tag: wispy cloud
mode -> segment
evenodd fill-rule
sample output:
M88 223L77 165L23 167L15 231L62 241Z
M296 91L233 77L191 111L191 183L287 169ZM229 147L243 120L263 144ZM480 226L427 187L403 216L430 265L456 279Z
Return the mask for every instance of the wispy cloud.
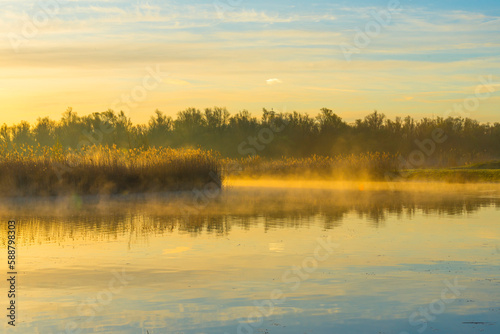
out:
M153 108L163 105L186 106L192 101L208 105L229 103L237 108L262 107L264 103L287 103L291 109L313 110L333 103L349 112L364 113L375 108L395 113L404 105L405 110L417 110L424 103L438 111L445 102L468 91L480 74L499 74L500 52L500 18L497 11L453 9L408 4L403 9L374 41L348 65L337 46L344 42L351 42L355 34L371 19L370 11L384 9L373 6L367 7L355 1L351 7L343 7L327 1L305 5L295 0L288 4L243 2L220 18L212 2L137 1L115 0L97 2L85 1L65 1L58 12L18 53L14 53L7 38L0 40L0 67L2 71L0 98L13 112L44 107L48 110L65 109L82 90L92 96L92 106L106 107L108 100L116 97L118 87L136 85L138 74L146 65L161 64L164 69L177 72L144 105ZM1 1L0 28L3 32L21 35L27 21L37 10L37 2ZM23 85L30 87L23 92L27 96L21 104L18 91ZM89 99L81 98L81 108L91 112ZM483 103L482 107L493 116L493 107ZM71 92L56 100L60 93L71 88ZM97 87L101 90L97 97L91 94ZM52 85L43 85L49 75ZM48 96L55 101L49 105Z
M335 16L326 14L324 15L309 15L291 14L287 15L266 13L265 11L247 10L241 10L232 12L228 15L224 16L223 20L229 22L238 22L243 23L247 22L258 23L281 23L304 22L310 22L331 21L335 20Z
M266 80L266 82L268 85L272 85L281 84L282 82L281 80L276 78L274 78Z

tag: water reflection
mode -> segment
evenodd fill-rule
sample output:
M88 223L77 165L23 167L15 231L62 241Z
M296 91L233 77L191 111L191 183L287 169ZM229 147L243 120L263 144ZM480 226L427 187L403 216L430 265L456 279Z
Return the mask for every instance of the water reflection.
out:
M3 203L3 220L15 218L19 223L20 320L19 333L184 333L322 333L418 333L426 325L424 332L461 333L499 333L500 257L498 250L500 243L500 199L495 192L440 192L342 191L318 189L229 189L220 197L196 207L196 199L184 196L149 198L79 198ZM432 321L424 320L422 312L436 306L447 283L456 280L466 288L460 295L444 294L454 298L442 311L431 313ZM315 257L318 245L336 243L331 253L319 252L320 259ZM283 292L279 303L268 304L276 290ZM0 235L5 254L6 232L3 228Z
M147 200L135 198L131 200L118 198L102 200L91 198L84 202L79 199L33 202L28 206L24 203L10 203L9 207L3 210L3 220L14 217L19 221L20 243L33 244L77 239L99 241L112 240L124 235L135 236L161 235L176 231L194 236L205 233L213 234L221 237L229 235L233 226L248 230L260 225L267 231L273 229L303 228L313 224L326 230L330 230L342 225L348 215L355 214L374 228L382 227L390 215L402 219L410 219L417 214L453 216L460 216L473 213L484 207L500 207L500 198L496 196L472 196L468 194L423 194L407 192L357 192L324 190L310 191L303 190L297 191L279 190L227 191L224 195L202 207L196 207L193 200L188 197ZM178 208L187 203L195 209L188 213ZM0 235L2 241L5 245L6 230L1 230Z

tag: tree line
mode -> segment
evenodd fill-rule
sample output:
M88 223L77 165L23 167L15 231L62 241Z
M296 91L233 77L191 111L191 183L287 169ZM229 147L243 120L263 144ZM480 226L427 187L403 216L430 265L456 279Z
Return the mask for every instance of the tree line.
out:
M331 156L375 152L384 152L398 155L415 166L448 166L500 158L500 123L482 123L469 118L424 118L417 121L410 116L391 119L376 111L349 124L330 109L322 108L317 116L296 112L280 112L264 109L259 118L244 110L232 115L225 108L216 107L203 110L189 108L179 112L174 119L157 109L146 124L133 124L123 111L117 112L110 110L80 116L69 107L58 122L47 117L38 119L34 125L24 121L10 126L4 124L0 129L0 145L12 149L28 145L52 146L56 145L77 150L83 146L96 145L115 145L119 148L177 147L192 147L218 151L222 156L236 158L254 155L271 158L285 157L307 157L313 155Z

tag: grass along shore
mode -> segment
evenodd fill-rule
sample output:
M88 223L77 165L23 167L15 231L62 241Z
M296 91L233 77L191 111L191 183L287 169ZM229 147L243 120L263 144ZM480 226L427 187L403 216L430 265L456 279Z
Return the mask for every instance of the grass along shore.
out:
M134 149L122 149L100 146L87 147L79 151L65 150L60 145L51 148L26 146L10 150L0 150L0 189L2 196L47 196L77 194L120 194L156 192L182 190L191 190L196 187L202 187L216 179L221 186L222 178L220 159L215 152L196 149L186 149L152 148L144 150Z
M500 182L500 169L466 169L450 168L448 169L430 169L408 170L400 172L401 178L410 181L425 181L436 182L459 183L496 183Z
M422 181L456 183L500 183L500 161L495 160L463 166L450 168L438 168L416 169L400 171L399 173L402 179L409 181Z
M297 158L283 157L279 159L268 159L257 156L240 159L225 159L223 162L226 177L257 178L271 177L274 178L320 178L334 180L351 180L362 179L383 180L386 173L397 173L398 169L397 156L385 153L367 153L363 154L339 155L333 157L316 155L306 158Z
M398 165L397 156L385 153L366 153L366 154L338 156L331 157L315 156L297 159L284 157L280 159L265 159L258 157L243 159L229 159L224 162L225 175L230 178L259 179L289 179L293 180L304 179L339 181L351 181L362 180L398 182L434 182L457 183L500 183L500 161L492 161L451 168L426 168L406 170L401 170Z
M397 156L385 153L370 153L354 155L341 155L330 157L314 155L308 158L293 158L267 159L256 156L239 159L222 158L217 152L198 149L151 148L145 149L121 149L116 147L100 146L85 147L80 150L63 149L60 144L49 148L45 147L22 146L11 148L0 147L0 190L3 197L48 196L78 194L82 195L148 193L169 191L201 189L207 185L215 183L218 187L222 187L224 178L255 179L307 180L354 181L359 180L407 182L490 183L500 182L500 161L495 161L455 168L433 169L398 170ZM391 179L387 180L387 175L392 175Z

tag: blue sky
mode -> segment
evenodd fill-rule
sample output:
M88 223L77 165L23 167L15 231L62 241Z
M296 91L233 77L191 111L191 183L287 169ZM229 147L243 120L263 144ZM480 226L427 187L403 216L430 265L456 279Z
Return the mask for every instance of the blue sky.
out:
M0 43L0 64L3 75L0 79L0 100L3 105L2 122L34 121L39 115L57 118L69 106L81 114L112 108L142 85L151 68L161 68L161 82L139 99L127 104L124 111L136 122L145 122L156 108L172 115L186 107L227 106L233 113L245 108L258 115L262 107L315 114L322 106L331 108L348 121L361 117L376 109L390 117L410 115L416 118L443 115L456 104L463 103L475 90L485 76L491 76L495 82L500 82L500 4L496 1L400 1L400 9L391 12L389 24L378 24L373 13L387 13L389 1L267 1L231 0L209 1L75 1L66 0L17 1L1 1L0 26L4 37ZM500 94L496 91L468 114L482 121L498 122ZM356 44L357 39L368 28L375 29L365 44ZM346 46L357 51L346 57ZM35 22L36 30L28 30Z

